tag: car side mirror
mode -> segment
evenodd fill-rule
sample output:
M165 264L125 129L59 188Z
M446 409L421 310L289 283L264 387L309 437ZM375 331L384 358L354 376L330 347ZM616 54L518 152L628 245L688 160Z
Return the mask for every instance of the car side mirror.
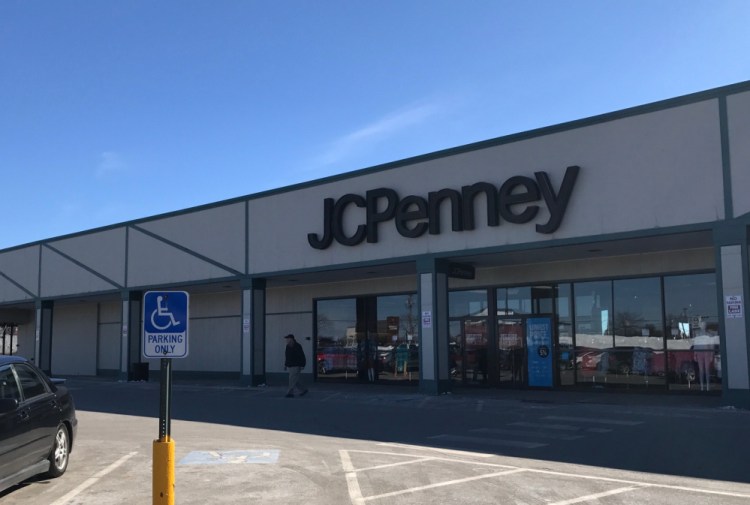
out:
M0 414L2 414L15 411L18 406L18 400L14 398L0 398Z

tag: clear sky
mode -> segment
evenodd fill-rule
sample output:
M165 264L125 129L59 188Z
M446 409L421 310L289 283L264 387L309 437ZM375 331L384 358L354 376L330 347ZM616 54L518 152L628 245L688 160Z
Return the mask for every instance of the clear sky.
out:
M2 187L0 249L303 182L465 144L626 108L750 79L750 0L280 0L0 0L0 166Z

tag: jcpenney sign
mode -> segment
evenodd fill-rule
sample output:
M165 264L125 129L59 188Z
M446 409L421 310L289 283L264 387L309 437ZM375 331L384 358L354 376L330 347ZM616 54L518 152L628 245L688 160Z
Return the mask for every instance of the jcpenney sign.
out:
M486 220L488 226L499 226L502 220L515 224L529 223L536 218L542 201L550 217L545 223L536 223L536 232L544 234L553 233L560 226L566 211L580 168L579 166L568 166L559 188L554 188L546 172L535 172L534 177L514 176L508 179L498 188L493 183L481 182L464 186L460 190L444 189L428 193L426 197L414 195L400 197L394 189L380 188L367 191L365 195L347 194L338 199L328 198L324 200L324 227L322 235L308 233L308 242L315 249L327 249L334 241L346 246L355 246L365 240L369 243L377 243L379 226L391 220L400 235L407 238L417 238L426 233L436 235L441 233L440 209L444 202L449 202L451 213L451 229L455 232L475 230L475 201L479 195L483 195L486 202ZM344 228L344 217L352 206L365 209L364 222L348 233Z

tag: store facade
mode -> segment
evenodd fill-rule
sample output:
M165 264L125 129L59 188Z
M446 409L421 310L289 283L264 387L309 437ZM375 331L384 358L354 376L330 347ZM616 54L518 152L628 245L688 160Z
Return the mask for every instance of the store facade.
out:
M747 301L750 200L750 82L443 151L304 184L0 250L0 319L17 329L17 350L55 374L131 377L146 364L156 373L159 361L141 356L142 299L146 290L187 290L190 294L190 354L173 365L178 376L235 378L246 385L283 381L283 334L296 333L313 365L306 370L316 381L410 384L431 395L457 387L630 389L722 395L728 402L750 405Z

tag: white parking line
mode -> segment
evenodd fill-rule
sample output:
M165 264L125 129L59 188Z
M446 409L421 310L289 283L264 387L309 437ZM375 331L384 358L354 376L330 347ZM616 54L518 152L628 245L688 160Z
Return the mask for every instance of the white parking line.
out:
M634 426L642 424L644 423L641 421L631 421L615 419L598 419L582 417L554 416L545 416L544 419L578 422L589 423L606 424L626 426Z
M496 454L491 454L467 451L439 448L396 443L379 443L376 445L391 447L404 448L418 450L436 451L442 453L462 456L487 458L494 457Z
M322 401L327 401L341 395L341 394L339 391L328 396L321 400Z
M136 452L132 452L122 457L81 484L51 504L49 505L63 505L68 503L80 493L93 485L100 479L113 471L132 457L138 453Z
M556 502L547 505L570 505L583 502L593 501L605 497L641 489L643 488L633 486L629 487L621 488L600 493L584 496L578 498Z
M473 437L444 434L430 437L430 439L434 439L466 443L464 442L487 445L517 447L531 449L547 446L548 444L544 443L517 441L519 440L508 440L488 439L480 437Z
M508 435L514 437L525 437L560 440L577 440L583 438L583 435L575 435L555 433L508 429L490 428L479 428L477 429L468 430L472 433L482 433L490 435Z
M508 426L517 426L538 428L542 428L550 430L573 431L585 431L591 433L608 433L612 432L612 428L597 428L597 427L581 428L583 427L564 424L552 424L528 422L518 421L520 422L515 422L507 423Z
M699 493L714 495L735 497L744 498L750 498L750 494L706 489L683 486L664 484L649 483L644 481L636 481L596 476L594 475L576 474L547 470L526 468L526 470L531 473L569 477L586 480L591 480L617 483L640 487L647 487L685 491Z
M345 473L349 494L353 505L363 505L364 501L358 481L356 472L352 464L348 451L344 450L339 450L342 466Z
M658 488L717 496L723 496L741 498L750 498L750 494L700 488L614 478L578 473L563 472L540 469L519 467L481 461L474 461L445 457L424 457L424 455L362 450L339 450L343 468L346 473L346 478L352 505L363 505L368 501L396 496L408 493L413 493L434 488L465 483L475 480L524 472L535 474L556 476L574 479L614 483L624 486L597 494L588 495L548 504L549 505L572 505L578 503L593 501L603 497L649 488ZM448 481L370 496L363 497L356 474L363 471L374 470L379 467L371 467L355 469L351 460L350 453L355 453L415 458L408 461L380 466L386 468L403 464L422 463L429 461L439 461L502 469L493 473ZM381 443L377 445L424 450L435 450L434 448L388 443ZM468 452L463 455L483 455ZM458 454L462 451L452 451Z
M507 475L515 473L524 472L524 469L513 469L489 474L475 476L448 481L396 491L379 495L369 496L364 498L364 501L368 501L386 498L411 493L447 486L465 483L477 480L490 478Z

